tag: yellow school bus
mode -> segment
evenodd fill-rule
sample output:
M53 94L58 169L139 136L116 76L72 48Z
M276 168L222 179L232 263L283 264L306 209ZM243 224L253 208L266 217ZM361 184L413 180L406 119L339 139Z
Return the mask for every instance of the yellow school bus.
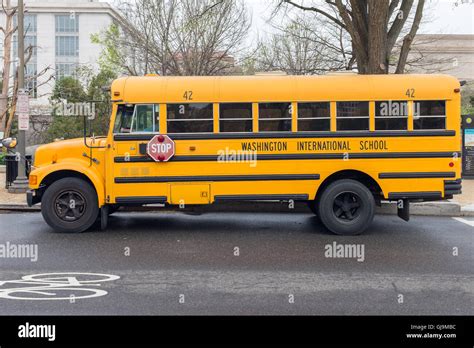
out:
M336 234L348 235L359 234L371 224L376 206L384 200L397 202L400 217L408 221L410 202L448 199L461 191L460 84L455 78L445 75L335 75L321 76L160 77L154 76L119 78L111 85L112 111L108 136L60 141L37 148L27 199L30 205L41 202L41 210L45 220L55 230L66 232L80 232L90 228L98 218L105 228L108 214L119 206L163 203L185 207L190 205L225 204L234 201L306 201L325 227Z

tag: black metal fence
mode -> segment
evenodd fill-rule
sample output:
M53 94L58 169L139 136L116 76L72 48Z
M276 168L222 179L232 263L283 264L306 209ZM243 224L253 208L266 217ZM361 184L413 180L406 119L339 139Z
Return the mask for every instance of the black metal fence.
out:
M16 178L18 174L18 164L17 157L14 153L10 155L6 155L5 157L6 173L6 177L5 188L8 189L12 184ZM32 157L31 155L27 155L25 160L26 174L28 178L31 168L31 161Z

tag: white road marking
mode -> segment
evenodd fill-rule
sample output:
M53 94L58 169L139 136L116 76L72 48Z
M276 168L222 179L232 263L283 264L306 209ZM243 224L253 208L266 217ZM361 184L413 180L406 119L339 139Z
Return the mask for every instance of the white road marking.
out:
M83 285L96 286L101 286L100 282L113 281L121 278L115 275L88 273L68 272L70 273L54 273L29 275L23 276L21 280L13 280L1 281L0 285L11 284L19 284L10 288L0 287L0 298L20 300L64 300L92 298L107 295L107 291L94 288L87 288Z
M453 217L454 220L464 223L472 227L474 227L474 221L470 221L463 218L457 217Z

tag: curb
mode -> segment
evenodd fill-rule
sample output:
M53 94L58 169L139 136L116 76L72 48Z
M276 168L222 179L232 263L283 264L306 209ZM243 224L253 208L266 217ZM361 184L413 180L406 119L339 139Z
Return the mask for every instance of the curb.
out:
M41 211L41 210L40 206L36 206L30 207L26 204L0 204L0 211L27 211L32 212Z
M306 204L301 202L296 202L293 208L289 207L288 203L272 202L234 202L225 204L214 204L206 206L188 206L183 210L178 207L174 207L160 205L137 207L122 207L120 211L133 212L162 211L168 212L173 211L183 211L187 213L193 213L200 214L208 212L269 212L274 213L278 212L285 213L302 213L313 214ZM461 206L458 202L434 202L410 203L410 215L433 216L468 217L474 217L474 205ZM28 207L27 204L0 204L0 212L19 212L39 212L41 209L39 205ZM397 215L396 202L382 202L382 206L376 208L376 214L387 215Z

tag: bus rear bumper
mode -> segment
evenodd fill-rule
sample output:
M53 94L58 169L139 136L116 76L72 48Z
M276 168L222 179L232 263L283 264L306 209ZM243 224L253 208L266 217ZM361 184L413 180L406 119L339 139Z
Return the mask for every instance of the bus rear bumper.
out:
M409 222L410 214L410 202L424 202L444 200L453 198L453 195L460 194L462 193L462 179L457 179L455 180L444 180L444 194L438 191L420 192L392 192L388 194L388 201L397 201L397 215L402 219Z
M452 195L461 194L462 192L462 179L458 179L456 180L445 180L444 183L444 195L446 199L452 198L454 196Z

